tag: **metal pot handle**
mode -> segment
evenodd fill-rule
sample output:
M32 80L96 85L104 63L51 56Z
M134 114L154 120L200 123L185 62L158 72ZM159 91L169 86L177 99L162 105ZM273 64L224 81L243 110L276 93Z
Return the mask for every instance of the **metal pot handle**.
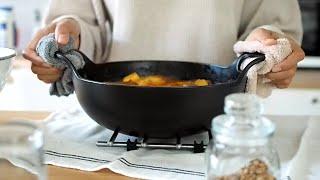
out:
M77 70L70 60L61 52L59 51L58 50L55 54L56 57L64 61L68 67L72 70L73 74L78 78L80 78L80 76Z
M94 61L91 60L82 52L80 50L74 49L75 50L71 50L77 52L82 56L84 61L86 65L91 65L95 66L96 64L92 62Z
M241 79L246 76L247 73L251 67L255 65L264 61L265 59L265 55L261 53L257 52L251 53L247 53L247 52L242 54L237 58L236 63L236 67L238 72L240 72L239 79ZM243 70L239 69L241 68L241 64L248 58L256 58L250 62Z

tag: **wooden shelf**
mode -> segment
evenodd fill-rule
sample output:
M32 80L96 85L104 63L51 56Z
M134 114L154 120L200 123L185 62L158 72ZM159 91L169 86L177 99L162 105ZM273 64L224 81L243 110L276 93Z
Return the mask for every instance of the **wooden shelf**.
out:
M298 69L297 73L290 86L290 88L298 88L315 89L320 89L320 69L318 70L299 69Z

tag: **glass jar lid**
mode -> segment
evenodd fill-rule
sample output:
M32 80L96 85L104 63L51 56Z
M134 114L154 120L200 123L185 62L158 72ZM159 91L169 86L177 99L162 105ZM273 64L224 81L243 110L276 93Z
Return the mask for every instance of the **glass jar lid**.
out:
M238 93L227 96L225 100L225 107L224 109L226 114L216 117L212 122L212 132L217 140L221 141L225 143L241 145L252 145L263 144L267 141L270 136L272 136L275 130L275 125L268 119L260 116L263 110L261 100L257 96L250 94Z

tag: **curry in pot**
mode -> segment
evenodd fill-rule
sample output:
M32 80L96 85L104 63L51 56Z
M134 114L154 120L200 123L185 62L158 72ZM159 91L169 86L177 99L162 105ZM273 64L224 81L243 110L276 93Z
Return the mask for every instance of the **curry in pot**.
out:
M146 86L157 87L178 87L197 86L208 86L210 83L210 81L205 79L185 80L179 80L161 75L157 75L141 76L135 72L126 76L122 79L121 83L128 85Z

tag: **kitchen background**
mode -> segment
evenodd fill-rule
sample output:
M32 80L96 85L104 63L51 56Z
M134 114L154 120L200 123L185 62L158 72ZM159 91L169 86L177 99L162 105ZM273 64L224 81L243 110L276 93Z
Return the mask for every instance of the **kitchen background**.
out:
M281 90L275 90L270 98L265 100L266 110L266 114L297 115L320 115L320 56L320 40L319 36L320 34L320 0L300 0L303 13L304 27L306 34L304 38L304 46L308 48L307 52L309 56L306 61L300 64L300 69L292 85L289 89ZM19 55L15 61L13 70L6 86L0 94L0 110L43 111L51 111L77 105L77 101L74 95L67 97L58 98L58 97L49 96L48 91L49 85L39 81L36 76L31 73L30 68L30 64ZM44 10L49 0L0 0L0 6L9 6L13 7L18 36L17 41L17 49L20 53L32 37L34 33L40 26Z
M31 38L33 33L41 26L41 18L49 1L50 0L28 0L26 4L26 0L0 0L0 6L6 6L13 7L16 25L17 25L18 35L17 44L17 48L20 52L24 48Z

